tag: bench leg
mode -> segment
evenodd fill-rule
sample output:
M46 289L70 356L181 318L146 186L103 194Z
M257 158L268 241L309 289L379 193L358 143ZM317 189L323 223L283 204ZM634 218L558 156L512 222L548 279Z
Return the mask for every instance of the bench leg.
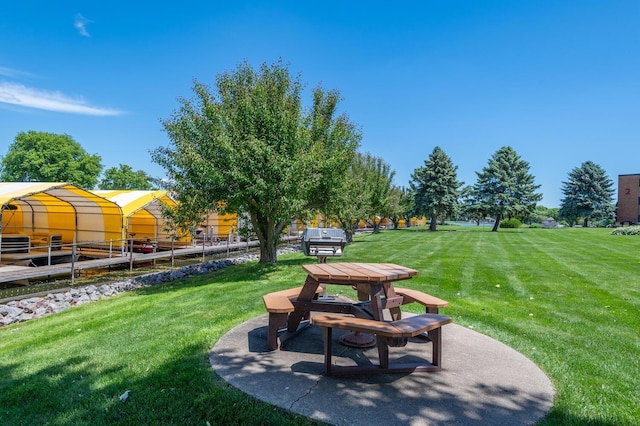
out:
M302 289L298 297L298 301L309 301L317 299L316 291L320 283L309 276L308 276ZM305 312L296 310L290 314L288 321L288 332L295 332L304 316L305 316Z
M287 313L269 313L268 328L268 332L267 341L269 350L274 350L278 349L278 329L283 326L287 323L288 315Z
M378 336L376 337L379 359L379 367L385 369L389 368L389 349L386 337Z
M432 343L432 364L437 367L441 369L442 353L442 349L441 345L442 341L442 329L443 328L439 327L435 329L428 332L428 336Z
M324 370L326 376L330 376L333 374L332 367L332 328L328 327L323 327L324 354Z

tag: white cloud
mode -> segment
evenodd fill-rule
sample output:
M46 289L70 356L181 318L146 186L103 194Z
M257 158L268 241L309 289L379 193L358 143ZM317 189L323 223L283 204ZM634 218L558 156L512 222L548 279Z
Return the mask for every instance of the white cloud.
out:
M92 106L87 104L82 98L71 98L57 91L47 91L38 89L30 88L20 84L0 81L0 102L29 108L33 108L56 112L60 112L84 115L101 116L112 116L124 114L124 112L117 110Z
M86 28L87 23L91 23L94 22L84 17L82 14L78 13L75 17L74 27L79 31L80 35L87 37L91 37Z

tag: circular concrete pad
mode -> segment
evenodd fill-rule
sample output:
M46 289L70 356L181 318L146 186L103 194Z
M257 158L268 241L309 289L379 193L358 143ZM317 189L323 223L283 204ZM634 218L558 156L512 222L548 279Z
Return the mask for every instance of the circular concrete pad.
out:
M259 399L307 417L338 425L368 425L377 424L412 425L530 425L545 415L552 406L554 389L545 374L527 358L500 342L455 324L443 326L443 370L430 373L391 374L342 378L324 377L323 372L323 345L320 327L310 326L288 341L283 350L268 351L266 343L268 316L264 315L237 326L220 339L211 352L210 359L213 369L230 384ZM334 362L339 365L353 365L357 363L377 362L377 349L360 349L348 348L337 343L342 330L334 330ZM431 359L431 343L416 337L406 347L390 348L390 361L413 358Z

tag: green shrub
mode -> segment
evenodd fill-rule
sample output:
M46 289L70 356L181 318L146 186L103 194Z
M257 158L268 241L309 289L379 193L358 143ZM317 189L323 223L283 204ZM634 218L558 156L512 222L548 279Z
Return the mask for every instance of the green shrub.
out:
M504 220L500 223L499 227L502 228L518 228L523 224L517 219L514 218L510 219Z
M640 235L640 226L630 226L626 227L622 227L616 228L612 231L611 230L611 235Z

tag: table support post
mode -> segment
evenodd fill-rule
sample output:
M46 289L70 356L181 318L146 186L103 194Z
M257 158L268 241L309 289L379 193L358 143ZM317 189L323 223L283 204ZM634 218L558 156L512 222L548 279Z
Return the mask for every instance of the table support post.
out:
M297 299L297 300L310 302L314 299L319 282L312 277L311 276L307 276L305 283ZM308 311L295 310L295 311L289 314L288 324L287 328L289 332L295 332L297 329L302 319L307 315L308 315Z

